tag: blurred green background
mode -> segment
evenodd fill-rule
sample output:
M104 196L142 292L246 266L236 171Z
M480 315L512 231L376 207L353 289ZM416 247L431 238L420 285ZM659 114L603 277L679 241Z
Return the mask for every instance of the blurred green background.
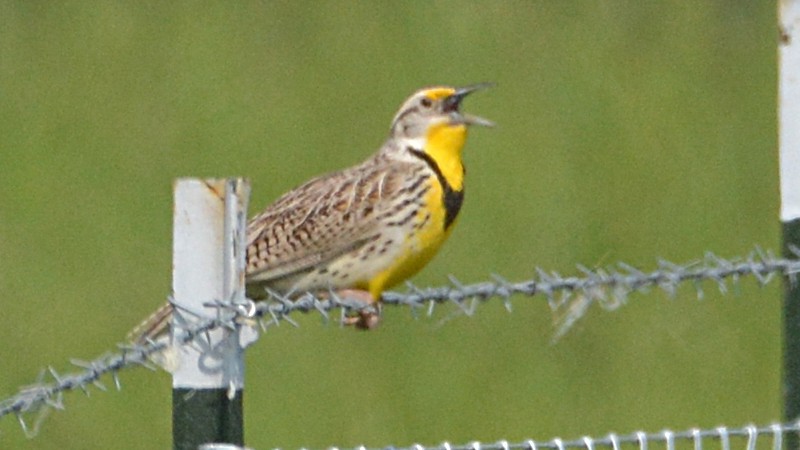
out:
M469 98L464 109L497 121L496 129L473 129L466 150L468 192L460 223L444 250L413 282L423 286L444 284L449 273L466 282L484 281L494 272L514 281L532 277L536 266L572 276L578 263L603 266L621 261L652 270L658 257L686 263L712 251L731 258L755 248L779 249L776 131L776 5L772 2L630 1L428 2L1 2L0 12L0 399L12 395L48 365L67 371L69 358L91 359L111 349L170 293L171 266L171 184L177 176L247 176L253 181L252 212L309 177L361 161L382 143L395 110L412 91L429 84L495 81L498 87ZM447 305L416 319L407 309L389 309L379 330L363 333L324 323L318 315L295 316L301 326L271 328L247 354L246 441L257 449L454 442L565 438L621 432L764 423L780 418L780 283L762 289L745 279L734 294L723 296L710 284L702 301L688 285L672 300L661 292L632 296L628 305L612 313L594 307L561 341L552 345L553 317L544 298L515 297L510 315L497 300L481 306L473 317L455 316ZM169 448L171 440L170 375L138 369L121 373L122 392L68 393L65 411L50 414L37 438L27 440L12 416L0 420L0 448Z

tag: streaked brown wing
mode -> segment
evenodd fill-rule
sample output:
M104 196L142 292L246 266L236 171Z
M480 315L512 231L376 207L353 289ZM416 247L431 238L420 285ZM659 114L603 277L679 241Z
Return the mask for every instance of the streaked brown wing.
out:
M324 263L356 249L377 237L380 230L379 218L382 212L391 207L391 200L403 186L404 164L395 162L390 165L380 161L370 160L359 166L326 175L312 180L283 196L250 222L248 229L247 272L248 282L266 282L308 271Z

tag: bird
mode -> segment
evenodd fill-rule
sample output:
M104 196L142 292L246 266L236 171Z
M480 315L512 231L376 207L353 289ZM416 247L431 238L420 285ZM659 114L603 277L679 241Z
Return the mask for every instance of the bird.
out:
M283 195L248 222L246 234L246 296L256 301L268 298L270 292L285 294L312 292L322 294L335 292L339 295L378 305L382 292L413 276L432 259L453 230L463 203L465 170L462 153L470 126L493 127L494 122L461 111L462 101L471 93L490 87L490 82L460 87L438 85L418 90L404 101L392 120L388 137L376 153L357 165L314 178ZM167 303L130 333L128 338L139 343L164 335L168 330L174 305ZM362 329L373 329L380 321L379 312L362 312L344 322Z

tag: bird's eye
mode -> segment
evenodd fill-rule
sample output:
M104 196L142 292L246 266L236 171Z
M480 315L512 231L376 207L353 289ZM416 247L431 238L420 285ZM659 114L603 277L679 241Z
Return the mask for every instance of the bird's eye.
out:
M432 106L432 102L429 98L425 97L423 97L420 102L422 106L426 108L430 108Z

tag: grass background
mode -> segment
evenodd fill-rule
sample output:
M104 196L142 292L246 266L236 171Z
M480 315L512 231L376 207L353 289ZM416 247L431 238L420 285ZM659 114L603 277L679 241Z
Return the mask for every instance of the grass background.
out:
M482 281L494 272L512 280L530 278L536 266L575 275L575 264L604 265L624 261L648 270L659 256L680 262L694 260L711 250L725 256L743 255L755 246L779 249L776 131L776 7L774 2L601 1L597 2L156 2L0 2L0 397L8 397L48 365L66 371L69 357L90 359L108 350L170 293L172 181L177 177L245 175L253 181L252 212L311 176L361 161L382 143L395 110L407 95L424 85L496 81L497 87L469 98L464 109L497 121L497 129L475 129L467 143L468 193L459 226L437 259L413 280L420 285L442 285L450 273L465 281ZM302 326L273 328L247 353L246 440L254 449L426 443L564 438L619 432L768 422L780 418L780 284L761 289L746 279L734 295L720 296L711 285L700 302L689 285L673 300L660 293L633 296L629 305L611 314L594 308L563 340L552 346L552 315L543 299L515 298L511 315L496 300L481 307L476 315L440 323L453 309L443 306L431 317L414 318L407 310L390 309L378 331L363 334L323 323L317 315L296 317ZM37 438L26 440L12 416L0 420L0 448L166 448L170 447L170 375L135 369L121 374L122 392L66 395L66 411L51 414Z

